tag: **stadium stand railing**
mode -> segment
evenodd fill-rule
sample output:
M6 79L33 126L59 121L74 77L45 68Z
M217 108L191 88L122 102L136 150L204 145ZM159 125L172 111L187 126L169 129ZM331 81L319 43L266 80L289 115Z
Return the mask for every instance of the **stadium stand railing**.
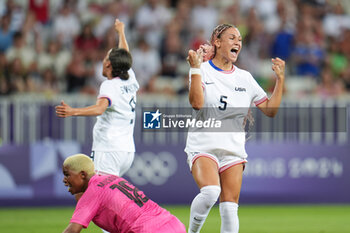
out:
M83 144L92 143L92 130L96 117L70 117L62 120L55 115L55 105L58 105L61 99L72 106L79 107L86 106L95 103L95 98L86 96L76 95L59 96L48 100L47 96L37 95L16 96L0 98L0 144L28 144L39 141L50 140L72 140ZM250 134L248 142L284 142L289 141L312 144L349 144L349 128L348 123L350 119L348 112L350 101L349 97L344 98L321 100L315 97L304 97L302 101L291 98L284 98L277 118L271 119L262 116L259 110L253 114L256 128ZM138 96L137 115L135 130L135 143L156 144L160 145L169 144L175 145L185 143L186 133L181 131L177 132L144 132L142 128L142 111L143 107L164 108L183 108L190 107L186 96L178 98L163 98L148 96Z

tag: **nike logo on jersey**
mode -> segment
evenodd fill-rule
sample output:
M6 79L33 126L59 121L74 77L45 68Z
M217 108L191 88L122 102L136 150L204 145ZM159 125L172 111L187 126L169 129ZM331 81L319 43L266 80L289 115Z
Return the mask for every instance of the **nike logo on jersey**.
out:
M242 92L246 92L246 88L240 87L235 87L235 91Z
M207 85L214 84L214 82L207 82L206 80L205 84Z

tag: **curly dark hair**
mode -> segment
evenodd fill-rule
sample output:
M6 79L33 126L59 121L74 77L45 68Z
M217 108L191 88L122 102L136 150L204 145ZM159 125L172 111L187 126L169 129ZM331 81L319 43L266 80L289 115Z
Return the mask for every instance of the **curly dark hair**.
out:
M113 48L109 54L109 59L111 63L112 69L112 73L113 77L118 77L124 80L128 80L129 78L128 70L131 68L132 64L132 57L130 53L126 50L121 48Z

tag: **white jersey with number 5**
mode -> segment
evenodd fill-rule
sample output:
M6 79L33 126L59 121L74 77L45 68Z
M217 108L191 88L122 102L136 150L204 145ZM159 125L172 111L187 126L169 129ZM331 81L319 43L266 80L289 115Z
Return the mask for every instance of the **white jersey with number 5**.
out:
M250 106L254 104L257 106L267 100L266 92L261 88L249 72L238 68L234 65L232 70L228 71L224 71L214 65L211 60L201 64L200 71L201 71L202 85L204 93L204 102L203 109L207 109L207 111L211 111L215 110L222 117L226 119L232 119L236 125L243 125L244 119L248 112ZM248 156L245 150L245 131L235 132L230 132L226 128L227 132L193 132L189 131L185 150L187 153L194 152L204 152L216 154L217 153L237 156L244 159Z
M110 80L105 80L101 85L98 98L107 98L109 101L109 106L103 114L97 117L97 121L93 130L93 140L92 151L101 151L105 152L112 151L121 151L134 152L135 148L133 134L134 131L135 117L136 93L139 88L139 85L136 79L135 74L131 68L128 72L129 76L129 80L123 80L117 77Z

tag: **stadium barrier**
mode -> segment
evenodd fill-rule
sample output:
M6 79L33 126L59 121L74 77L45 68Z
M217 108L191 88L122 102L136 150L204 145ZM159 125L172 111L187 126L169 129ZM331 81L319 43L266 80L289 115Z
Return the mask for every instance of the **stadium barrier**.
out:
M249 141L258 142L292 142L314 144L332 144L343 145L349 143L349 130L348 130L350 98L322 100L318 98L306 98L301 101L289 98L284 100L276 117L271 119L264 117L260 111L254 111L255 127L250 134ZM54 106L59 104L61 99L72 106L79 107L95 104L95 98L80 96L60 96L53 100L49 100L44 96L38 95L26 96L7 98L0 98L0 143L21 145L46 140L71 140L84 144L92 141L92 130L96 117L71 117L64 119L56 118ZM160 132L154 131L145 133L143 129L143 117L142 110L146 107L156 110L162 108L172 109L173 112L185 108L190 108L187 97L170 99L164 98L150 98L146 96L140 96L138 100L135 130L135 140L136 144L140 143L161 145L168 144L174 145L185 142L186 132L182 131Z
M348 118L347 111L350 101L343 100L324 102L306 98L302 103L292 100L285 100L283 105L287 110L284 116L274 122L255 114L255 124L265 126L254 131L246 146L249 155L244 177L241 196L241 203L350 203L350 168ZM86 117L60 119L55 116L54 107L62 99L73 106L84 106L94 103L95 99L62 96L56 100L47 101L45 98L35 96L24 98L19 97L0 99L0 129L2 141L0 148L0 206L66 205L74 203L74 199L67 191L62 182L63 177L61 167L63 160L69 155L82 152L90 155L92 138L91 132L95 119ZM169 204L189 204L198 191L189 171L184 150L186 133L181 131L161 132L154 131L146 132L142 125L143 120L142 108L147 107L156 110L162 107L177 109L188 107L187 98L176 100L159 99L151 100L142 97L138 99L139 105L135 130L136 156L132 167L125 177L146 193L151 198L160 203ZM277 130L274 124L290 126L290 131ZM311 110L298 114L293 114L297 109L306 108ZM305 114L312 116L309 121L299 117ZM306 121L310 125L322 125L315 127L305 126ZM346 119L341 125L338 121L344 121L344 108ZM292 113L287 112L292 108ZM325 118L320 116L329 115Z

